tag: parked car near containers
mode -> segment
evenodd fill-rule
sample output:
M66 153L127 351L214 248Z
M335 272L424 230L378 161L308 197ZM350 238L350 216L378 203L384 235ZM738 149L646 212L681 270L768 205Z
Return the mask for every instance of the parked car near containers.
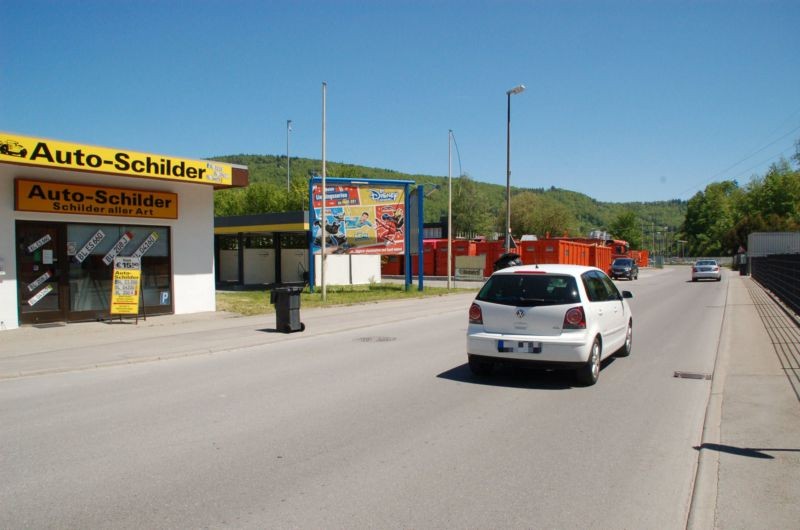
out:
M706 279L718 281L721 281L722 276L722 272L720 267L716 260L709 259L707 260L699 260L692 266L692 281L695 282L702 279Z
M617 258L612 262L611 269L611 275L612 279L625 278L632 280L638 279L638 273L639 271L638 266L635 260L631 258Z
M620 292L608 276L599 269L585 266L548 264L516 266L495 271L481 289L470 307L467 340L468 365L477 376L489 376L497 363L514 363L560 369L573 369L580 384L593 385L598 379L602 360L612 355L624 357L631 353L633 317L627 300L633 296L628 290Z

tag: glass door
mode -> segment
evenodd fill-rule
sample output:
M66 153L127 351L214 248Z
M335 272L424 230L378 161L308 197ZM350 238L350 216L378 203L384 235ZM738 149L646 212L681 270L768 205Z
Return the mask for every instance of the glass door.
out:
M60 224L23 221L16 221L18 298L20 323L29 324L63 321L65 317L64 288L63 275L60 268L66 257L61 245L62 235L62 228Z

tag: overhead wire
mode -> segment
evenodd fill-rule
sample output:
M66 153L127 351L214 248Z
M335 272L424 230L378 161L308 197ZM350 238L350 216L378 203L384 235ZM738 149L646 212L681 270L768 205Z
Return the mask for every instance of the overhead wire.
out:
M701 184L692 186L679 193L679 197L708 184L727 172L758 154L796 132L800 130L800 124L798 126L789 131L778 138L759 148L749 154L735 163L716 173ZM780 156L783 156L789 148L785 148L779 153L741 172L737 176L752 170ZM775 131L780 129L788 120L787 118ZM800 111L799 109L791 114L790 118Z

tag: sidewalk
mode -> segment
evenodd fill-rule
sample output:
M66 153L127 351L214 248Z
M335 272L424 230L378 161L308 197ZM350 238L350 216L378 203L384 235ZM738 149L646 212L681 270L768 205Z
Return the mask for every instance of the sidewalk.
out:
M699 455L696 483L687 527L693 530L743 528L797 528L800 520L800 387L800 330L797 323L751 278L731 275L718 353L701 446L697 448Z
M209 354L253 347L262 347L271 343L297 340L310 336L363 327L364 323L374 320L374 303L360 305L305 309L301 309L301 320L307 325L304 332L285 334L275 330L276 318L274 313L246 317L224 312L211 312L187 315L163 315L139 319L138 324L134 320L57 324L34 327L28 326L0 332L0 382L5 379L152 361L196 355ZM417 298L382 302L394 305L391 317L382 317L381 323L425 317L431 310ZM466 312L475 292L448 295L445 304ZM347 318L343 320L341 312L347 312Z

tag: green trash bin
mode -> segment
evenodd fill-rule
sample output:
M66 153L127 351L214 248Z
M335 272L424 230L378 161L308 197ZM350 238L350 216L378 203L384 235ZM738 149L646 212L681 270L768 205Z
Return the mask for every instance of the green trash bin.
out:
M270 295L270 302L275 305L276 315L276 329L281 332L288 333L300 331L304 331L305 326L300 320L300 297L303 287L282 286L272 288Z

